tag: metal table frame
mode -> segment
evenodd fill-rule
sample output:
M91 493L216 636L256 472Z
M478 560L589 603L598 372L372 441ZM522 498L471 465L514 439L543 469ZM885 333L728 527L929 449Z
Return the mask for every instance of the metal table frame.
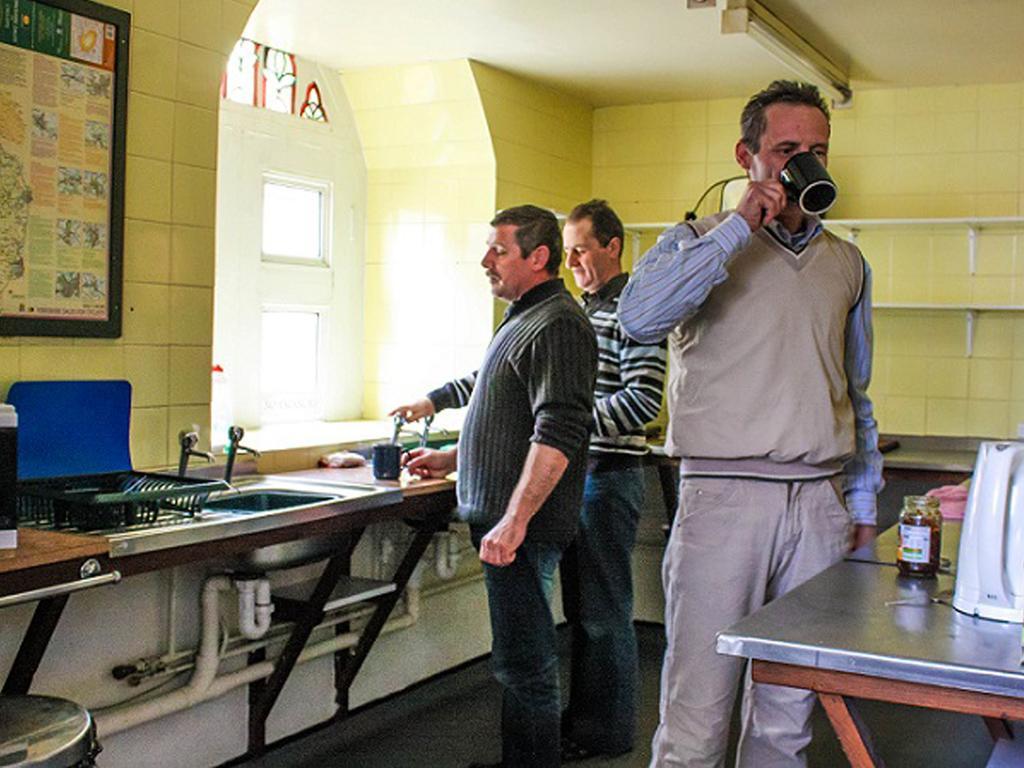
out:
M250 686L247 759L259 756L267 752L266 723L271 711L313 630L324 619L324 607L339 581L350 573L351 556L365 528L359 528L350 533L346 547L328 561L294 626L282 651L275 661L274 671L266 680L258 681ZM391 580L395 585L395 589L374 599L375 607L353 650L337 652L335 667L336 714L330 721L344 719L348 714L348 698L351 685L410 579L417 564L435 534L446 529L451 518L451 504L421 504L421 514L404 519L416 532Z
M933 599L948 601L954 582L952 575L942 573L937 580L900 579L894 566L895 532L892 528L870 545L719 634L718 652L750 658L753 681L799 688L816 693L852 767L871 768L884 765L856 708L855 698L982 716L993 739L1013 738L1009 720L1024 720L1024 670L1020 666L1021 626L968 617L955 611L951 605L931 603ZM955 559L960 526L947 524L944 528L943 555Z

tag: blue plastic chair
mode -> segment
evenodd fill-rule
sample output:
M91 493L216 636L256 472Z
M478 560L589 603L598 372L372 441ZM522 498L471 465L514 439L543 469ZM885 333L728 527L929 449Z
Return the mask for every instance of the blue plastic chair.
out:
M131 384L123 380L99 381L37 381L17 382L10 387L6 401L15 406L18 417L18 480L118 472L132 469L129 445L129 432L131 409Z

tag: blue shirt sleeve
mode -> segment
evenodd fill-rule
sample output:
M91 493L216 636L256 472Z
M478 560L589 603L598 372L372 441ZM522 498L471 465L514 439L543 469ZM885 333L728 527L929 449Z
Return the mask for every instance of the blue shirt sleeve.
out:
M650 344L660 342L678 325L694 315L707 298L713 288L728 278L727 265L732 256L744 248L752 235L749 226L739 214L733 213L701 238L688 224L682 223L666 230L637 264L620 298L618 309L619 320L627 335L641 343Z
M878 448L878 428L873 413L873 406L867 392L871 376L873 341L871 304L871 273L869 265L864 260L864 282L860 298L849 314L845 337L846 342L844 363L855 420L856 444L855 455L849 459L844 467L843 487L847 506L856 524L875 525L877 514L877 495L883 487L882 473L883 461Z

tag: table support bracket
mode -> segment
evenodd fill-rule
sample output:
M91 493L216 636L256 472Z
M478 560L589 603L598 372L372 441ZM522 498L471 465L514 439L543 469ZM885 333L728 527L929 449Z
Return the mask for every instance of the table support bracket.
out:
M821 702L852 768L883 768L884 763L875 756L869 733L862 723L852 703L838 694L819 693L818 697Z
M24 695L28 693L34 677L68 600L69 594L62 594L41 600L38 603L2 689L3 695Z

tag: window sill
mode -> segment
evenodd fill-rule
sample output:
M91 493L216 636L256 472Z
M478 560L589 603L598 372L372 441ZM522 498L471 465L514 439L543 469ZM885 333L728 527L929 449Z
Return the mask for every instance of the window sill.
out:
M247 430L242 443L263 453L304 449L317 449L326 452L363 446L384 440L390 440L393 432L393 421L389 418L377 420L361 420L326 422L322 421L274 424L255 429ZM435 421L431 431L439 437L449 434L454 442L462 425L463 411L445 413ZM413 423L406 428L417 432L422 429L420 423ZM414 436L403 430L403 441L408 441Z

